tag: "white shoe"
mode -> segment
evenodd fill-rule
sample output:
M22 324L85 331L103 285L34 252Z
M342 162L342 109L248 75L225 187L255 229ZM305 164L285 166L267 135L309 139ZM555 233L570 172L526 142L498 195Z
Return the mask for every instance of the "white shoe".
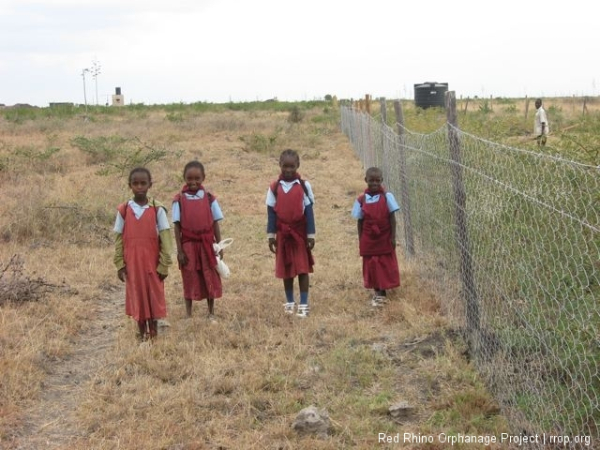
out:
M290 315L294 313L295 302L288 302L284 304L284 311L285 313Z
M309 313L309 306L304 304L300 304L298 307L298 310L296 315L299 317L304 318L308 317Z
M376 295L372 297L371 305L374 307L380 307L387 303L387 298L383 296Z

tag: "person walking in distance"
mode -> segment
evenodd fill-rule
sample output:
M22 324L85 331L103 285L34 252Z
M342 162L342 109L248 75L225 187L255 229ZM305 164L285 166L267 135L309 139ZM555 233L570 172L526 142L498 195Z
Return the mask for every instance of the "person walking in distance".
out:
M545 146L549 132L549 126L546 112L542 105L542 101L539 97L535 102L536 112L534 122L534 132L538 146L542 147Z

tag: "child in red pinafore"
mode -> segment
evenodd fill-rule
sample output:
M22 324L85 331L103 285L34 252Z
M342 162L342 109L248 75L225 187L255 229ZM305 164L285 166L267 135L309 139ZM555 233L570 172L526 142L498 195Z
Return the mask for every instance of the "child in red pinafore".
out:
M383 180L382 171L376 167L371 167L366 172L365 181L368 187L355 201L351 215L358 220L359 251L363 259L363 279L365 288L374 290L374 295L372 299L372 306L380 306L386 302L386 290L400 286L400 278L396 250L396 227L395 212L400 209L392 193L384 189L382 184Z
M160 203L146 195L152 184L151 174L146 168L138 167L130 172L128 184L134 194L133 198L126 203L119 205L114 228L116 233L114 261L118 271L118 278L126 284L126 314L132 317L138 324L140 340L153 339L157 334L157 320L166 318L166 305L163 280L168 276L168 268L171 263L172 242L166 208Z
M293 314L295 305L293 285L294 279L297 275L300 294L300 301L297 312L297 316L305 318L309 312L308 298L309 284L309 273L313 272L314 261L311 252L315 243L315 224L313 210L314 196L309 182L302 179L297 172L300 164L299 156L296 151L289 149L281 153L279 163L281 173L278 179L272 183L268 191L266 200L268 217L267 230L269 248L276 256L275 276L283 279L286 302L283 310L288 314Z
M187 317L192 317L192 302L207 299L208 313L209 320L214 321L214 299L222 297L222 282L216 268L217 264L217 258L213 249L213 243L221 242L221 233L219 223L224 217L219 205L213 194L205 190L202 184L205 178L205 172L203 164L198 161L191 161L184 167L183 176L186 183L181 192L174 197L172 211L172 220L174 224L177 256L182 276ZM218 255L223 256L222 249Z

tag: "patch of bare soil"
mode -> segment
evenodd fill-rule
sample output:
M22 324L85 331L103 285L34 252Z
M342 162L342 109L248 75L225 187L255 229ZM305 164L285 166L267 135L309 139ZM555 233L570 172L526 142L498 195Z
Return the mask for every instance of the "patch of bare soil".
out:
M94 311L89 316L97 319L90 321L89 326L79 335L74 352L67 358L56 362L52 365L44 386L43 394L39 400L26 414L26 418L20 430L15 433L16 437L10 450L68 449L79 441L86 439L86 432L77 428L75 413L85 391L87 383L93 378L95 373L106 363L106 356L115 343L115 334L121 323L123 295L121 287L107 286L105 290L105 297L98 299L93 304Z

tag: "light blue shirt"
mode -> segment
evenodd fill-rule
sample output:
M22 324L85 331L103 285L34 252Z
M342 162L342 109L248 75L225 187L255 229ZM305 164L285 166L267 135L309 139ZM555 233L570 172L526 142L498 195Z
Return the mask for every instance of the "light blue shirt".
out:
M386 202L390 213L393 213L399 210L400 208L393 194L389 191L385 193L386 197ZM361 209L361 205L357 199L356 199L353 206L352 213L352 217L359 220L363 218L363 213ZM369 204L378 202L380 198L380 193L373 196L365 192L364 199L365 203Z
M164 208L158 206L157 211L157 232L170 228L167 215ZM133 210L134 216L138 221L144 213L150 208L149 204L142 206L139 205L132 200L128 200L128 205ZM121 215L118 211L117 214L113 231L122 234L124 227L125 222L123 217Z
M213 221L218 221L223 220L224 216L220 207L217 200L215 198L211 205L211 212L213 217ZM181 218L181 214L179 202L173 202L172 207L172 223L180 222ZM188 200L200 200L204 198L205 194L205 190L199 190L196 194L191 194L186 192L182 193L184 194Z

